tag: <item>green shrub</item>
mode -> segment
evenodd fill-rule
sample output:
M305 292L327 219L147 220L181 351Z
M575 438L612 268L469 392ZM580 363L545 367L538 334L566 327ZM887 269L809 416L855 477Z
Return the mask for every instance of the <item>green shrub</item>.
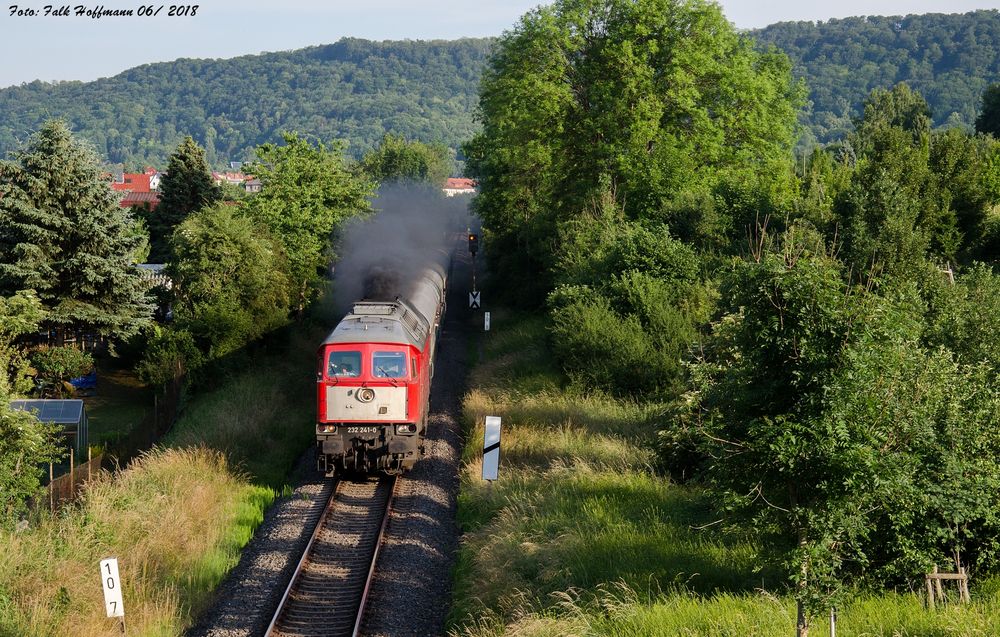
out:
M605 201L590 215L563 225L564 253L560 261L560 286L549 296L554 350L568 375L584 386L621 395L670 395L679 388L684 374L681 363L690 345L698 339L698 327L707 321L712 302L711 288L700 280L701 262L694 249L672 237L665 225L650 225L624 220L613 202Z
M678 363L667 353L658 349L655 339L645 331L639 319L633 315L622 316L614 310L606 297L595 295L589 300L577 300L552 312L553 325L552 330L554 349L572 379L588 387L606 388L621 394L635 394L664 391L676 381Z
M94 361L92 355L74 347L43 347L31 353L30 360L37 373L37 381L43 395L62 397L69 380L83 375L93 369Z
M192 334L183 329L157 327L150 338L147 347L146 354L137 366L137 371L143 380L152 385L162 385L178 378L188 371L199 367L204 357L196 346Z
M45 463L57 460L62 456L55 442L60 430L58 426L41 423L32 415L24 412L9 410L7 396L0 393L0 528L10 528L18 518L27 512L25 501L37 493L42 475L41 467Z

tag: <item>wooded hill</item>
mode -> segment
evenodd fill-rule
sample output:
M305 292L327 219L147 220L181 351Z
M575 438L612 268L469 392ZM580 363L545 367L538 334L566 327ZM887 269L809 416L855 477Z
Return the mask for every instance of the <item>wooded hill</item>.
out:
M231 160L247 160L257 144L279 141L281 131L293 130L328 141L342 138L349 143L348 154L357 157L374 146L385 132L456 148L479 129L473 118L480 76L493 38L448 41L370 41L345 38L333 44L292 51L214 60L185 59L136 67L113 77L90 82L30 83L0 90L0 155L4 156L52 117L62 117L108 161L132 167L148 163L161 166L187 133L206 149L208 161L217 167ZM973 125L985 87L1000 80L1000 13L994 10L952 15L933 14L898 17L861 17L823 22L783 22L750 33L764 46L773 44L791 56L795 76L807 81L811 104L800 118L807 129L805 142L842 138L871 90L906 81L929 101L935 125Z
M30 83L0 90L0 156L4 156L35 132L47 118L63 117L80 136L94 143L97 151L111 162L133 167L147 163L160 166L188 133L206 149L209 163L217 166L232 160L246 160L258 144L281 141L281 131L296 131L328 142L337 138L348 141L350 155L359 156L373 147L387 131L415 140L440 142L455 148L475 131L472 113L478 98L478 84L490 40L374 42L345 38L334 44L292 51L223 59L185 59L136 67L113 77L90 82Z
M793 74L807 82L811 104L800 118L817 141L825 142L840 138L851 129L851 118L859 116L862 102L874 88L887 88L904 81L928 100L935 126L949 125L972 126L980 109L982 93L989 84L1000 82L1000 12L992 9L961 14L933 14L886 17L854 17L823 22L781 22L753 32L760 45L773 44L788 54L794 65Z

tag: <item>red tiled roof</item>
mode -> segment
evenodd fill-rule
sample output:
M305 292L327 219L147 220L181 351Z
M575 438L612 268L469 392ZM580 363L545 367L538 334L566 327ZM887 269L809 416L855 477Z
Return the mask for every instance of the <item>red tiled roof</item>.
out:
M113 182L111 185L112 189L119 191L144 192L150 192L150 175L146 174L135 174L125 173L123 176L123 182Z
M128 192L120 201L120 207L127 207L144 204L149 204L151 208L155 208L160 200L159 194L154 192Z
M476 183L473 179L465 178L448 178L446 181L445 188L452 189L473 189L476 187Z

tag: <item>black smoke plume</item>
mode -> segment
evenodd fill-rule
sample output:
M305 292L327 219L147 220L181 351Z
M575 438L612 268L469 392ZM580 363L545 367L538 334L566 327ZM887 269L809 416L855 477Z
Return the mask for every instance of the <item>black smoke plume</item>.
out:
M348 224L340 234L337 253L341 256L334 268L333 291L336 310L343 316L357 300L391 300L405 293L411 283L430 265L436 263L447 265L450 256L461 244L469 227L478 227L478 221L470 215L467 196L446 197L439 190L420 185L394 185L382 187L373 201L374 215Z

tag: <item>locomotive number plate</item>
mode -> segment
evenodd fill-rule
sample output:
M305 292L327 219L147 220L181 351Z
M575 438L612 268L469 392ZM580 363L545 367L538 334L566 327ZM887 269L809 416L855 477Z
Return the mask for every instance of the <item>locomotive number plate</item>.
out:
M378 427L362 427L354 426L352 427L347 427L346 430L348 434L374 434L379 432L380 428Z

